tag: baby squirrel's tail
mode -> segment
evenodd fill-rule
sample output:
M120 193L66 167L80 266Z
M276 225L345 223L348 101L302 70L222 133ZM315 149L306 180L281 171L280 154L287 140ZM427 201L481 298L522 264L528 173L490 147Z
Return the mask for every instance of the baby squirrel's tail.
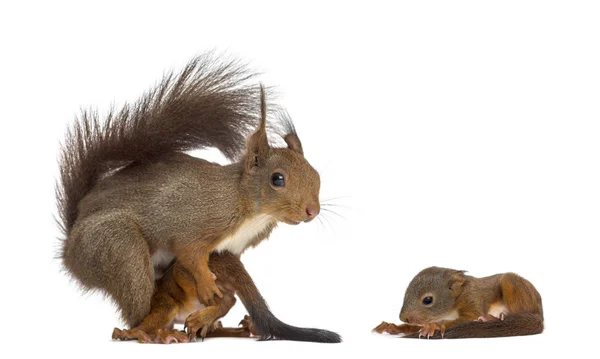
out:
M209 53L195 58L178 74L168 73L157 86L144 94L137 102L125 104L119 111L111 110L102 122L96 111L83 111L80 117L67 132L60 159L60 182L56 189L62 229L65 235L69 233L77 217L77 204L101 177L136 161L150 161L164 154L207 147L216 147L229 159L235 160L242 154L245 144L245 135L257 124L256 107L258 100L258 89L249 85L246 81L254 76L246 67L238 62L219 58Z
M460 322L455 324L447 329L444 335L444 339L477 338L483 338L502 337L530 335L542 333L544 327L542 314L525 312L507 314L503 320L495 319L484 322L472 321ZM434 339L441 339L438 331L435 336L429 338ZM404 337L411 337L416 338L419 334L415 334Z

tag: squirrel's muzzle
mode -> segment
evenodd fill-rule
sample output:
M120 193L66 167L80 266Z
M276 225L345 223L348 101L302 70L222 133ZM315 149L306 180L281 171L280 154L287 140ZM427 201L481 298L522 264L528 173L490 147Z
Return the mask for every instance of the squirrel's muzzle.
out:
M320 212L320 206L318 202L316 203L312 203L307 205L306 208L306 212L307 218L304 222L308 222L315 218Z

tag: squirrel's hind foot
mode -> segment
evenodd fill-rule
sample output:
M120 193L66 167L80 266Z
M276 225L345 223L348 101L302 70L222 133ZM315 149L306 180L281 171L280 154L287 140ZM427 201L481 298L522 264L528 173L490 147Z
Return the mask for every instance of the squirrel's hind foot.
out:
M190 342L185 332L173 329L159 329L154 333L148 333L138 328L134 328L130 330L123 330L115 328L112 335L113 340L137 340L141 343L166 344L181 343Z

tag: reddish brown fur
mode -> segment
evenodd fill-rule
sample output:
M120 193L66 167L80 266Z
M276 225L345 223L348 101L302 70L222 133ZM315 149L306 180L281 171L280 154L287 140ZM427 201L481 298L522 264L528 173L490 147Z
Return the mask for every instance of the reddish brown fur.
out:
M514 273L499 274L483 278L477 278L465 275L463 271L434 267L421 271L411 282L407 289L400 317L406 324L399 325L383 322L373 330L379 333L408 334L404 337L451 338L463 338L509 336L536 334L543 332L543 314L541 296L530 282ZM490 309L495 305L504 305L505 309L498 319L489 314ZM422 303L425 296L430 296L435 299L430 306ZM458 318L451 320L442 319L455 312Z
M175 262L172 266L157 282L156 292L152 299L152 307L150 312L137 327L127 330L114 329L113 334L113 339L126 340L136 339L141 342L148 343L161 343L165 344L182 342L186 342L198 336L202 338L209 337L248 337L261 334L256 332L249 317L243 319L239 328L223 328L218 319L226 315L236 302L235 296L237 288L248 284L238 282L240 269L232 271L231 268L243 268L238 259L230 253L226 252L221 254L213 253L210 258L210 268L217 276L216 283L223 294L222 298L217 299L213 306L203 302L206 307L196 311L193 303L196 299L196 285L193 275L182 266L179 262ZM187 333L173 329L177 315L183 315L187 317L185 322Z

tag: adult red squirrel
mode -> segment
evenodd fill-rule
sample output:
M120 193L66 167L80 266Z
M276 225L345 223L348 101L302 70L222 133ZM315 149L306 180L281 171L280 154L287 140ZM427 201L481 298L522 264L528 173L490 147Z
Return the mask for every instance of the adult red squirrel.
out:
M477 338L515 336L537 334L543 332L543 312L541 296L534 286L527 280L514 273L503 273L481 278L465 275L465 271L436 267L431 267L423 270L415 276L408 286L399 318L406 323L399 325L383 322L373 330L379 333L407 334L403 337L420 338Z
M209 255L213 252L229 252L238 257L248 248L266 239L279 222L297 224L314 219L320 212L319 191L321 178L304 157L301 143L288 116L280 116L274 124L287 144L287 148L272 148L268 142L266 127L266 106L263 89L248 83L253 77L244 66L235 61L225 61L209 54L194 58L178 75L169 74L153 89L146 93L135 103L126 105L119 111L111 111L103 122L94 111L84 112L67 133L60 163L61 182L57 190L64 240L61 254L65 269L87 289L98 289L109 295L116 303L126 324L135 328L150 312L157 274L174 260L192 276L198 301L212 307L223 297L208 267ZM207 147L217 148L233 163L220 165L187 155L184 151ZM340 341L335 332L308 338L317 341ZM284 339L297 339L296 332L290 331ZM276 333L264 332L264 337L277 337ZM259 122L255 133L246 136Z

